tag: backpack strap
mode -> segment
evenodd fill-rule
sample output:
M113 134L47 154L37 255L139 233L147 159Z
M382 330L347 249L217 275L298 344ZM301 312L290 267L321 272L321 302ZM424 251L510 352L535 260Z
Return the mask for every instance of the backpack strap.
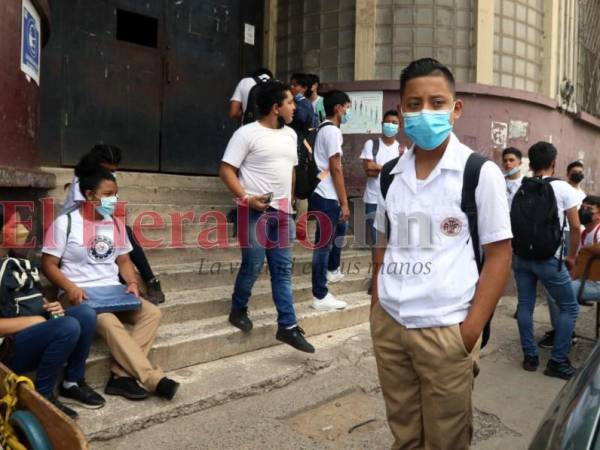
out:
M378 138L374 138L370 140L372 141L372 147L373 161L376 162L376 157L379 150L380 144L380 139Z
M391 174L391 170L396 166L400 158L398 157L391 160L384 164L380 172L380 187L382 195L385 201L390 186L394 178L394 174ZM386 211L386 234L389 240L390 227L390 223L388 215Z
M565 236L564 232L566 228L568 217L565 210L563 213L563 221L560 232L561 238L560 251L559 255L558 271L560 271L564 260ZM541 179L551 186L550 183L554 181L558 181L562 179L556 177L547 177Z
M479 273L481 273L483 265L484 258L481 252L478 230L478 223L477 208L475 196L475 192L479 181L481 169L484 163L488 161L487 158L473 151L467 160L463 176L463 182L461 204L461 210L467 215L470 236Z

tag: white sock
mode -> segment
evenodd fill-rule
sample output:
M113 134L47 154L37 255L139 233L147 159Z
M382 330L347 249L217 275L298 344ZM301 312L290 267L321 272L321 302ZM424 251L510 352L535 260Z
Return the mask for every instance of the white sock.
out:
M298 324L294 324L294 325L286 327L285 329L288 330L292 329L298 326L296 325Z
M66 389L70 389L71 387L78 386L78 383L76 382L72 382L64 380L63 381L63 387Z

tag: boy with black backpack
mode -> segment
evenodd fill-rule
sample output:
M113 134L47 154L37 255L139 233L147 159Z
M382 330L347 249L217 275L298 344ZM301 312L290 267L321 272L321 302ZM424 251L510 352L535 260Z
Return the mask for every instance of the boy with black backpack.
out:
M240 80L230 100L229 118L234 119L242 119L242 125L251 123L257 120L259 116L256 103L259 87L265 82L273 78L273 74L269 69L263 68L258 68L250 77L246 77Z
M537 281L541 282L558 307L559 313L554 323L555 333L551 357L544 372L548 376L566 379L571 378L575 372L568 358L573 333L578 312L578 305L572 289L569 270L573 267L580 240L580 221L577 213L580 199L575 191L568 183L552 177L555 169L557 150L551 143L538 142L529 149L528 156L534 177L524 179L512 202L511 217L513 236L513 268L518 294L517 318L521 343L524 355L523 368L528 371L536 371L539 365L538 349L533 335L533 311L535 306ZM564 239L563 234L567 222L570 226L568 254L563 258Z
M472 432L472 392L482 334L503 291L509 272L511 252L510 246L511 230L503 177L498 167L460 142L452 130L463 110L463 102L456 98L454 78L449 69L434 59L424 58L411 63L401 72L400 93L402 122L405 134L415 144L399 158L389 161L381 170L375 226L378 232L372 286L371 335L390 428L395 438L394 449L427 448L454 450L469 448Z

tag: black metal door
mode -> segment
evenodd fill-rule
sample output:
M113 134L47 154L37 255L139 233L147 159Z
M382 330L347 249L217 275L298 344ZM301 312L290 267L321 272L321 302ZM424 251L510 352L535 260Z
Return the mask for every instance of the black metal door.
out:
M160 124L162 89L162 66L159 39L164 0L126 0L98 1L76 0L62 10L63 36L63 87L64 91L62 111L61 161L63 165L74 165L83 153L99 142L110 143L118 146L124 150L122 168L149 170L159 170ZM138 30L136 35L131 35L130 30Z
M242 73L255 68L260 64L262 43L262 19L256 20L256 16L262 18L263 0L167 0L165 24L167 38L165 56L167 74L164 91L161 161L161 170L168 172L203 174L216 174L220 160L228 140L238 124L228 119L228 109L229 99ZM254 45L244 44L244 22L256 26Z

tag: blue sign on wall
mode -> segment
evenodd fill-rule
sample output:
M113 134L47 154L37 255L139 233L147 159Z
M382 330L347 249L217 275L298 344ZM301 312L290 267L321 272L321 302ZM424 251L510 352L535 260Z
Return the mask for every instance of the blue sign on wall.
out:
M40 17L35 8L29 0L23 0L22 9L21 63L21 70L29 77L34 80L39 85L40 64L41 50L41 30Z

